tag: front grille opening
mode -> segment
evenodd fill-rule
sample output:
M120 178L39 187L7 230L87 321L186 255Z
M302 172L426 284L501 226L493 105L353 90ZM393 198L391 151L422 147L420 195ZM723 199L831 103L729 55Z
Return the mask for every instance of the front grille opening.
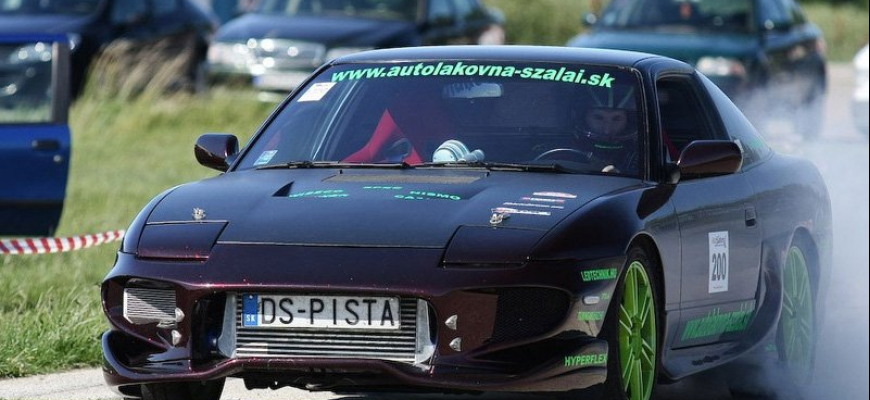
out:
M564 321L570 307L570 298L568 294L558 289L542 288L502 288L494 290L498 295L496 319L490 343L499 343L527 339L542 335L552 330Z
M223 322L227 296L224 292L198 300L194 306L192 324L192 337L194 341L192 349L194 363L198 364L216 359L227 358L218 350L218 342L223 330L224 320Z

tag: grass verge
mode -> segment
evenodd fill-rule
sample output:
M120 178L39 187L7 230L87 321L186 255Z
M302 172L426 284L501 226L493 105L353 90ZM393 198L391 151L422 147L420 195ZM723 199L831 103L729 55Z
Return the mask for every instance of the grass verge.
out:
M225 132L238 134L244 143L275 106L257 101L254 94L216 90L205 96L180 95L164 98L152 94L125 100L85 95L70 110L73 148L66 204L57 237L125 228L152 197L166 188L216 174L195 162L192 150L196 137L205 132ZM61 254L26 256L0 256L0 377L17 377L73 367L100 365L99 335L107 328L100 306L99 284L112 265L117 245L105 245L100 247Z

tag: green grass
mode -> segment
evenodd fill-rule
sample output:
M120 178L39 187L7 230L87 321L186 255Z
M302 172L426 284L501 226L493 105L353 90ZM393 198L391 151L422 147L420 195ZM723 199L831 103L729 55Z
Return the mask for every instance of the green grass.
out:
M851 61L855 55L868 41L868 29L870 29L870 22L867 9L849 5L845 5L833 7L821 4L810 4L803 6L809 18L823 30L828 49L828 56L831 61Z
M206 132L224 132L237 134L244 143L275 106L257 101L253 94L217 90L202 98L186 95L163 98L151 95L124 101L88 96L79 100L71 110L71 127L73 134L73 150L67 200L57 237L126 228L142 207L154 196L166 188L217 174L196 163L192 149L197 136ZM74 367L99 365L100 360L99 336L107 327L100 307L99 284L112 265L118 243L59 255L0 256L0 377L21 376Z
M570 38L584 30L581 21L582 16L592 8L591 4L596 2L606 4L605 0L580 1L574 0L535 0L533 4L524 1L510 0L484 0L486 4L496 7L504 12L507 22L507 41L512 44L565 45ZM803 6L809 19L818 25L824 32L831 61L850 61L855 54L868 40L868 12L866 8L849 5L833 6L816 3Z

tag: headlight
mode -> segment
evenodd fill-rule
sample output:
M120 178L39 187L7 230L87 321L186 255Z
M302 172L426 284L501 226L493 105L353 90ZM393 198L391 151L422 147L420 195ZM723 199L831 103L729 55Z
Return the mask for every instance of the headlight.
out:
M52 60L52 48L51 43L37 42L22 46L15 50L9 55L8 60L9 64L18 64L38 62L48 62Z
M330 61L337 58L347 55L360 52L375 49L372 47L338 47L330 49L327 53L325 57L326 61Z
M727 76L744 77L746 76L746 69L742 62L736 59L723 57L701 57L696 64L696 69L705 75L715 77L723 77Z

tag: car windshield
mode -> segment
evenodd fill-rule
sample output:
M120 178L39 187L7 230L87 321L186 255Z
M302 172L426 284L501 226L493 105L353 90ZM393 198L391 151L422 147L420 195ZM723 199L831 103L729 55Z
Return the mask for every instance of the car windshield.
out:
M30 15L53 14L76 15L89 15L96 11L103 0L0 0L0 15Z
M261 5L259 12L273 14L282 14L294 16L299 15L336 16L370 18L377 19L414 21L417 16L417 7L418 0L265 0Z
M639 78L633 70L579 64L523 63L468 61L426 61L382 64L344 64L327 69L298 91L294 98L269 124L240 161L238 169L296 167L341 163L349 166L391 163L405 166L434 167L460 166L507 167L538 171L546 167L558 172L603 173L639 176L640 152Z
M753 2L749 0L613 0L603 14L601 20L601 25L609 28L629 29L640 28L669 29L678 28L693 30L718 30L750 33L755 29Z

